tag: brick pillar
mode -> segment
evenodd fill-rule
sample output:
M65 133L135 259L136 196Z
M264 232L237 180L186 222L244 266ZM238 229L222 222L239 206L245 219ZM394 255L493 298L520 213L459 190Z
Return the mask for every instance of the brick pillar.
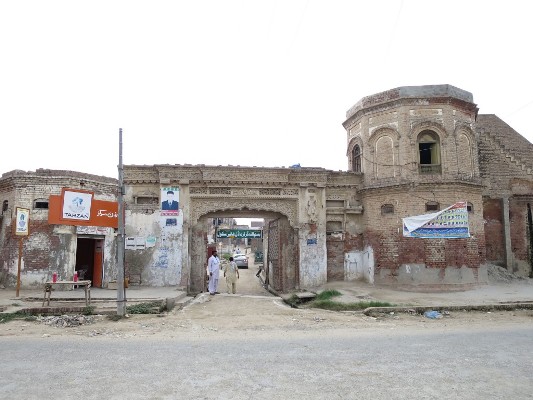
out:
M513 273L513 257L511 243L510 225L509 206L509 198L510 197L506 196L502 198L503 222L505 245L506 267L509 272Z

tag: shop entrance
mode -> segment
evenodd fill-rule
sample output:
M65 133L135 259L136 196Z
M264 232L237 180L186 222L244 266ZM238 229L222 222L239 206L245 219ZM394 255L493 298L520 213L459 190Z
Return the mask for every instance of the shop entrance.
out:
M103 238L81 237L78 236L77 242L76 261L75 271L78 273L78 278L81 280L92 280L92 287L102 287L103 275L103 248L104 240Z

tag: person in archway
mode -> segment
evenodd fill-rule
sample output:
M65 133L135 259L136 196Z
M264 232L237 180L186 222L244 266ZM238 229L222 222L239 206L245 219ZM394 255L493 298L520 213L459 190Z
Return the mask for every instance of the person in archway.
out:
M209 274L209 281L208 288L210 295L219 294L218 289L218 285L220 266L220 261L217 254L217 250L214 250L211 257L209 258L208 263L207 271Z
M231 293L236 294L236 285L237 281L240 277L239 276L239 272L237 264L234 261L234 257L229 257L229 263L226 264L223 269L224 273L224 277L226 278L227 292L229 294Z

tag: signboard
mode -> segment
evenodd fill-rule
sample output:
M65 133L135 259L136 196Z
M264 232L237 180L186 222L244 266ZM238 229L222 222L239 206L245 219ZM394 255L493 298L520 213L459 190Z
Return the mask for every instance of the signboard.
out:
M64 203L59 195L49 195L49 209L48 220L49 224L85 226L90 226L105 227L118 228L118 202L114 201L106 201L94 199L91 200L90 220L76 219L68 219L62 218L62 210Z
M16 219L15 236L29 236L29 216L30 210L25 208L16 207Z
M89 221L91 216L91 209L93 197L93 193L91 192L71 189L63 189L62 194L62 213L61 218L66 220L85 221Z
M179 187L162 187L161 190L161 216L175 216L179 215Z
M252 238L259 239L263 237L263 230L258 230L224 229L218 229L216 233L216 238L222 239L223 238Z
M467 202L457 202L445 209L435 213L420 215L411 217L403 218L403 237L430 238L470 238L468 218Z

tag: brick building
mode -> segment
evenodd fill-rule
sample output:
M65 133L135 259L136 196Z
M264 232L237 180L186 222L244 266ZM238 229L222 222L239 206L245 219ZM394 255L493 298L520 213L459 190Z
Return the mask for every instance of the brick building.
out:
M42 169L32 172L17 170L2 174L0 181L0 199L2 206L2 212L0 218L0 283L6 286L15 286L17 277L19 250L19 238L13 235L16 207L29 209L29 235L22 240L21 274L21 287L33 287L42 285L46 280L50 280L53 272L57 272L60 279L72 279L75 270L79 273L80 278L91 279L94 286L105 286L107 281L116 277L116 246L114 229L109 227L83 225L82 223L68 225L50 223L51 203L60 196L64 188L75 189L93 192L95 199L108 202L116 201L118 180L79 172Z
M363 98L347 112L347 118L343 125L347 132L349 169L363 175L363 184L357 189L364 209L361 228L363 246L367 246L373 250L376 282L400 285L419 285L475 284L486 281L486 261L505 266L511 271L523 275L531 274L532 225L531 218L531 204L533 200L533 145L511 128L495 115L479 115L471 93L448 85L433 86L401 87ZM438 210L460 200L467 201L471 237L462 239L416 239L403 237L401 218Z
M348 110L345 121L348 171L331 171L320 168L268 168L192 165L124 165L126 244L126 275L134 283L153 286L180 285L195 293L204 287L209 233L215 220L240 217L265 219L263 235L264 257L268 281L274 289L281 291L318 286L330 280L363 280L367 282L426 289L456 289L487 283L487 263L495 263L523 276L531 275L533 239L531 208L533 200L533 145L496 116L479 114L471 93L447 84L398 88L365 97ZM4 204L0 223L0 258L4 284L12 285L17 258L17 241L12 232L14 206L31 208L30 237L25 241L23 283L27 285L41 284L54 269L67 277L82 265L76 260L79 247L88 246L87 254L102 248L104 253L101 286L116 276L115 243L112 230L91 232L84 228L49 224L44 205L50 194L58 194L64 187L89 189L102 199L115 200L116 180L65 171L38 170L34 173L15 171L3 175L0 181L0 199ZM404 236L403 218L439 211L459 201L467 203L469 235L461 238L417 238ZM173 197L175 208L165 205L167 196Z

